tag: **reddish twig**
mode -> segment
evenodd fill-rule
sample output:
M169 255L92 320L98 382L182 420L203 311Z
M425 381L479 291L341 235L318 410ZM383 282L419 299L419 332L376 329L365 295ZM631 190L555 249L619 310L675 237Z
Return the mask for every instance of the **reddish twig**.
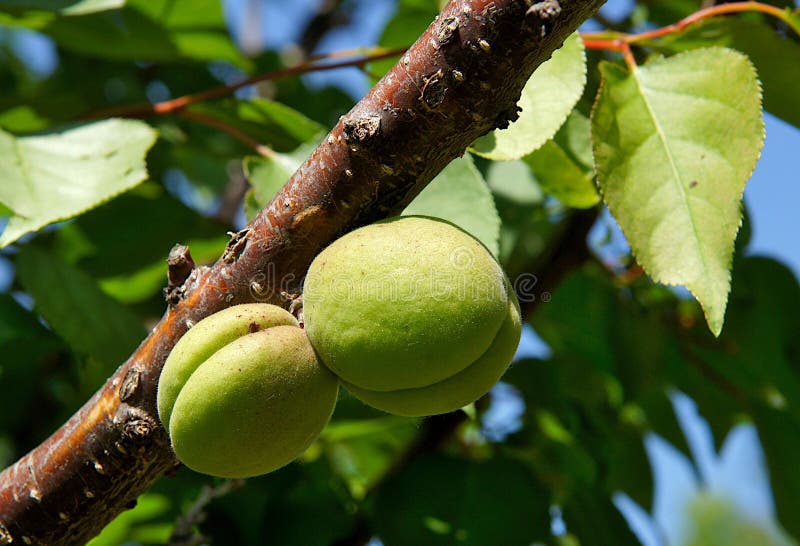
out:
M240 89L258 83L318 71L324 71L347 67L359 67L371 62L401 55L407 48L396 48L394 49L382 49L376 53L348 60L332 63L318 63L320 59L336 58L349 52L333 52L335 53L315 57L313 61L294 66L265 73L248 78L234 84L220 86L196 93L152 104L134 105L128 105L106 109L92 113L89 117L94 118L117 117L144 117L171 114L183 109L190 105L221 98L228 96Z
M622 54L627 64L631 67L636 66L636 62L631 49L630 43L623 39L610 39L606 40L600 39L592 39L584 38L584 44L587 49L603 50L615 52Z
M696 23L709 18L728 14L748 12L758 12L775 17L785 22L800 35L800 29L790 16L791 12L768 4L752 1L744 1L710 6L700 10L673 24L656 29L636 34L628 34L616 32L593 32L581 33L587 48L612 51L624 54L629 64L634 65L628 58L631 44L639 43L677 33Z
M701 10L691 15L672 25L634 35L627 40L630 44L653 39L680 32L689 26L705 19L717 16L736 13L749 12L758 12L770 15L791 24L787 11L771 5L753 1L729 3L711 6Z
M265 145L260 143L243 132L219 119L212 116L189 110L181 110L175 113L179 117L218 129L228 134L254 150L255 152L264 157L275 157L276 153L272 149Z

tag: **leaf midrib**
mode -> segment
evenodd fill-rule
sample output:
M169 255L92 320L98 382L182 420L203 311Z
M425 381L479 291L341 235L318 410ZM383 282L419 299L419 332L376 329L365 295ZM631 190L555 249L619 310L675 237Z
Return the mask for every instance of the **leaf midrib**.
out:
M692 247L694 246L700 258L704 277L708 274L708 268L705 256L701 247L697 226L690 206L688 202L688 196L683 185L683 179L679 172L665 133L646 94L646 88L640 77L640 72L638 67L632 68L632 74L640 92L641 97L653 123L656 133L664 148L686 212L690 223L693 235Z

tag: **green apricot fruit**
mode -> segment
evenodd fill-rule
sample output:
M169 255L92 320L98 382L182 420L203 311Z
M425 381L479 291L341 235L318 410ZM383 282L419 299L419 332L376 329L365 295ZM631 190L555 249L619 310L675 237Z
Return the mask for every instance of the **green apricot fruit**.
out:
M501 268L489 251L471 235L442 220L417 215L387 220L353 231L333 243L313 260L304 283L304 307L305 329L322 362L338 375L350 392L375 408L401 415L427 415L456 410L489 390L508 366L519 342L521 327L518 303Z
M253 332L281 325L299 326L293 315L278 306L257 303L232 306L203 319L188 330L172 349L162 370L159 380L157 396L157 403L159 416L165 428L169 430L170 416L176 399L183 386L199 366L218 350L236 339Z
M385 392L363 389L348 383L343 384L355 396L371 406L393 414L413 417L446 413L462 407L474 401L487 392L502 376L514 356L520 337L521 321L519 309L515 300L509 303L508 315L492 343L483 355L465 369L444 380L422 388L397 390Z
M186 378L175 397L159 383L158 404L162 423L167 426L175 455L188 467L199 472L227 478L242 478L265 474L286 465L303 452L316 438L330 419L338 393L338 379L320 363L306 335L290 314L279 308L264 303L232 307L200 321L177 344L165 363L162 379L166 376L169 386L176 377ZM230 331L242 334L229 341ZM187 355L203 359L183 358Z

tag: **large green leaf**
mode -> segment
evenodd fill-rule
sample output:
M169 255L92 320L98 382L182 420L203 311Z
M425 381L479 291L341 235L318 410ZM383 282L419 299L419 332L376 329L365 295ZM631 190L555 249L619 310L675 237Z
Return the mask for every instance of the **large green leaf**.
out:
M432 216L444 219L460 227L478 239L496 256L498 255L500 220L491 194L486 183L470 157L467 155L450 163L414 200L404 211L403 215L421 215Z
M588 208L598 204L600 198L594 183L593 163L590 136L590 121L575 110L554 137L533 153L526 156L524 160L529 166L541 188L558 199L567 206L578 208Z
M497 130L480 138L472 144L472 148L475 153L493 160L518 159L538 149L555 135L581 96L586 82L586 59L583 43L577 33L569 37L561 48L553 53L553 57L537 69L524 88L518 105L522 108L519 119L510 125L507 129Z
M761 404L754 404L753 415L766 456L778 517L783 526L796 537L800 537L800 519L796 518L800 510L800 474L797 470L797 454L800 450L800 424L790 418L785 411L777 410Z
M0 247L10 244L25 234L39 229L50 223L73 217L104 202L142 182L147 176L144 158L147 151L155 142L156 134L149 126L139 121L113 119L86 125L72 129L43 135L18 137L0 130L0 176L4 180L0 187L0 201L14 212L0 238Z
M670 285L685 285L702 305L711 331L717 336L722 329L730 282L730 268L736 235L741 222L741 196L758 158L764 140L760 87L753 66L745 56L729 49L710 48L694 50L629 70L609 63L602 64L603 84L592 115L593 144L598 180L606 202L625 234L638 261L654 280Z
M52 255L27 244L17 257L17 274L22 285L35 301L35 307L53 329L77 352L94 357L107 366L107 371L123 362L147 334L141 321L128 309L112 298L103 293L91 278Z
M669 43L669 47L674 50L690 49L715 44L737 49L748 55L756 67L763 86L765 109L800 128L800 109L797 103L797 90L800 86L800 42L778 33L768 25L737 17L728 17L708 20L692 26Z

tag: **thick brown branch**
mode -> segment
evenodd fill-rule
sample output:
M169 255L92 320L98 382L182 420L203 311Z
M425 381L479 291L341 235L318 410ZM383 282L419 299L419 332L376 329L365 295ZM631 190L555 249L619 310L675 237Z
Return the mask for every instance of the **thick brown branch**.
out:
M310 260L332 240L347 231L400 211L449 161L460 155L475 138L516 117L516 102L529 75L605 0L547 0L531 5L530 0L451 0L440 16L374 89L346 115L267 207L244 230L233 237L221 259L211 268L196 268L183 285L180 297L133 355L85 405L51 437L0 475L0 544L83 544L176 463L155 410L156 386L161 367L172 346L190 326L206 316L234 304L257 300L281 303L281 292L298 292Z

